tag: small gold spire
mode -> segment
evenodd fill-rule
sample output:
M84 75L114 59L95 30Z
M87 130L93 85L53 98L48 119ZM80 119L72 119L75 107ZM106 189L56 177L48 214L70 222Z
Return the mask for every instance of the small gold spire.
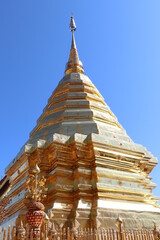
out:
M84 73L83 66L82 62L79 59L78 52L76 46L74 35L74 30L75 32L76 28L75 22L73 16L71 16L70 29L70 30L72 33L72 41L71 46L69 59L66 65L65 74L66 75L70 73L75 72Z

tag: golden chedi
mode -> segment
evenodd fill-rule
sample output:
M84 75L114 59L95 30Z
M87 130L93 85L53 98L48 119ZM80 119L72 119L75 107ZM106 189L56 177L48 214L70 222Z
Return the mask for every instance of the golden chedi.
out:
M123 224L124 228L135 229L154 229L154 222L160 225L160 211L158 203L157 205L158 198L153 195L152 191L155 187L149 175L158 162L156 158L141 145L134 143L120 124L99 92L92 82L84 73L83 66L79 58L74 35L76 28L73 17L71 17L70 29L72 33L72 41L69 59L66 65L65 75L60 81L49 99L47 104L37 122L37 124L30 134L28 142L22 147L20 151L14 159L6 168L6 178L11 184L4 189L5 184L0 185L0 193L1 200L7 195L11 201L6 203L5 208L6 213L0 224L3 228L20 224L21 219L25 222L27 209L25 196L28 194L27 187L27 180L37 163L40 169L39 178L46 177L45 187L47 190L46 198L42 201L45 207L45 211L54 222L55 226L70 226L74 223L76 227L111 228L115 226L116 219L120 216L123 220Z

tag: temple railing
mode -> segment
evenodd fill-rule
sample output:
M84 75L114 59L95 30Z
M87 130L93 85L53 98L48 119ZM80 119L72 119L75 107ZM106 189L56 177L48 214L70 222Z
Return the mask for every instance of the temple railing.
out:
M160 240L160 235L156 227L152 230L140 229L142 230L135 230L123 229L122 226L122 221L118 220L117 224L118 230L116 229L106 229L102 228L94 229L90 228L86 229L71 227L73 228L59 227L55 228L54 223L50 224L50 228L48 223L44 223L44 225L39 234L32 230L30 230L28 225L27 223L24 227L22 221L21 223L17 228L13 227L11 232L10 226L6 229L1 229L0 227L0 240Z

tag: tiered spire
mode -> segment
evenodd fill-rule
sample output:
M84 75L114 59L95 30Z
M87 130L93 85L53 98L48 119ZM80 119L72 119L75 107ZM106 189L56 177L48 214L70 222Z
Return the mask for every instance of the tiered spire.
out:
M72 41L71 46L69 59L66 65L65 74L66 75L72 72L84 73L83 66L82 62L79 59L78 52L76 46L74 35L74 31L76 31L76 27L75 22L73 16L71 16L70 26L70 30L72 33Z

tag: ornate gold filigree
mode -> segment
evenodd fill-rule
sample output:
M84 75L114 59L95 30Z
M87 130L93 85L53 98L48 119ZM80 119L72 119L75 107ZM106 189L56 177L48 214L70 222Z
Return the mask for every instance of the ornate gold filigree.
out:
M38 174L40 173L40 170L37 164L36 165L34 169L33 169L31 174L29 176L26 183L27 185L27 192L25 197L28 199L31 199L36 201L40 201L44 198L46 197L46 193L48 189L45 186L46 180L44 176L43 176L40 178L38 178Z

